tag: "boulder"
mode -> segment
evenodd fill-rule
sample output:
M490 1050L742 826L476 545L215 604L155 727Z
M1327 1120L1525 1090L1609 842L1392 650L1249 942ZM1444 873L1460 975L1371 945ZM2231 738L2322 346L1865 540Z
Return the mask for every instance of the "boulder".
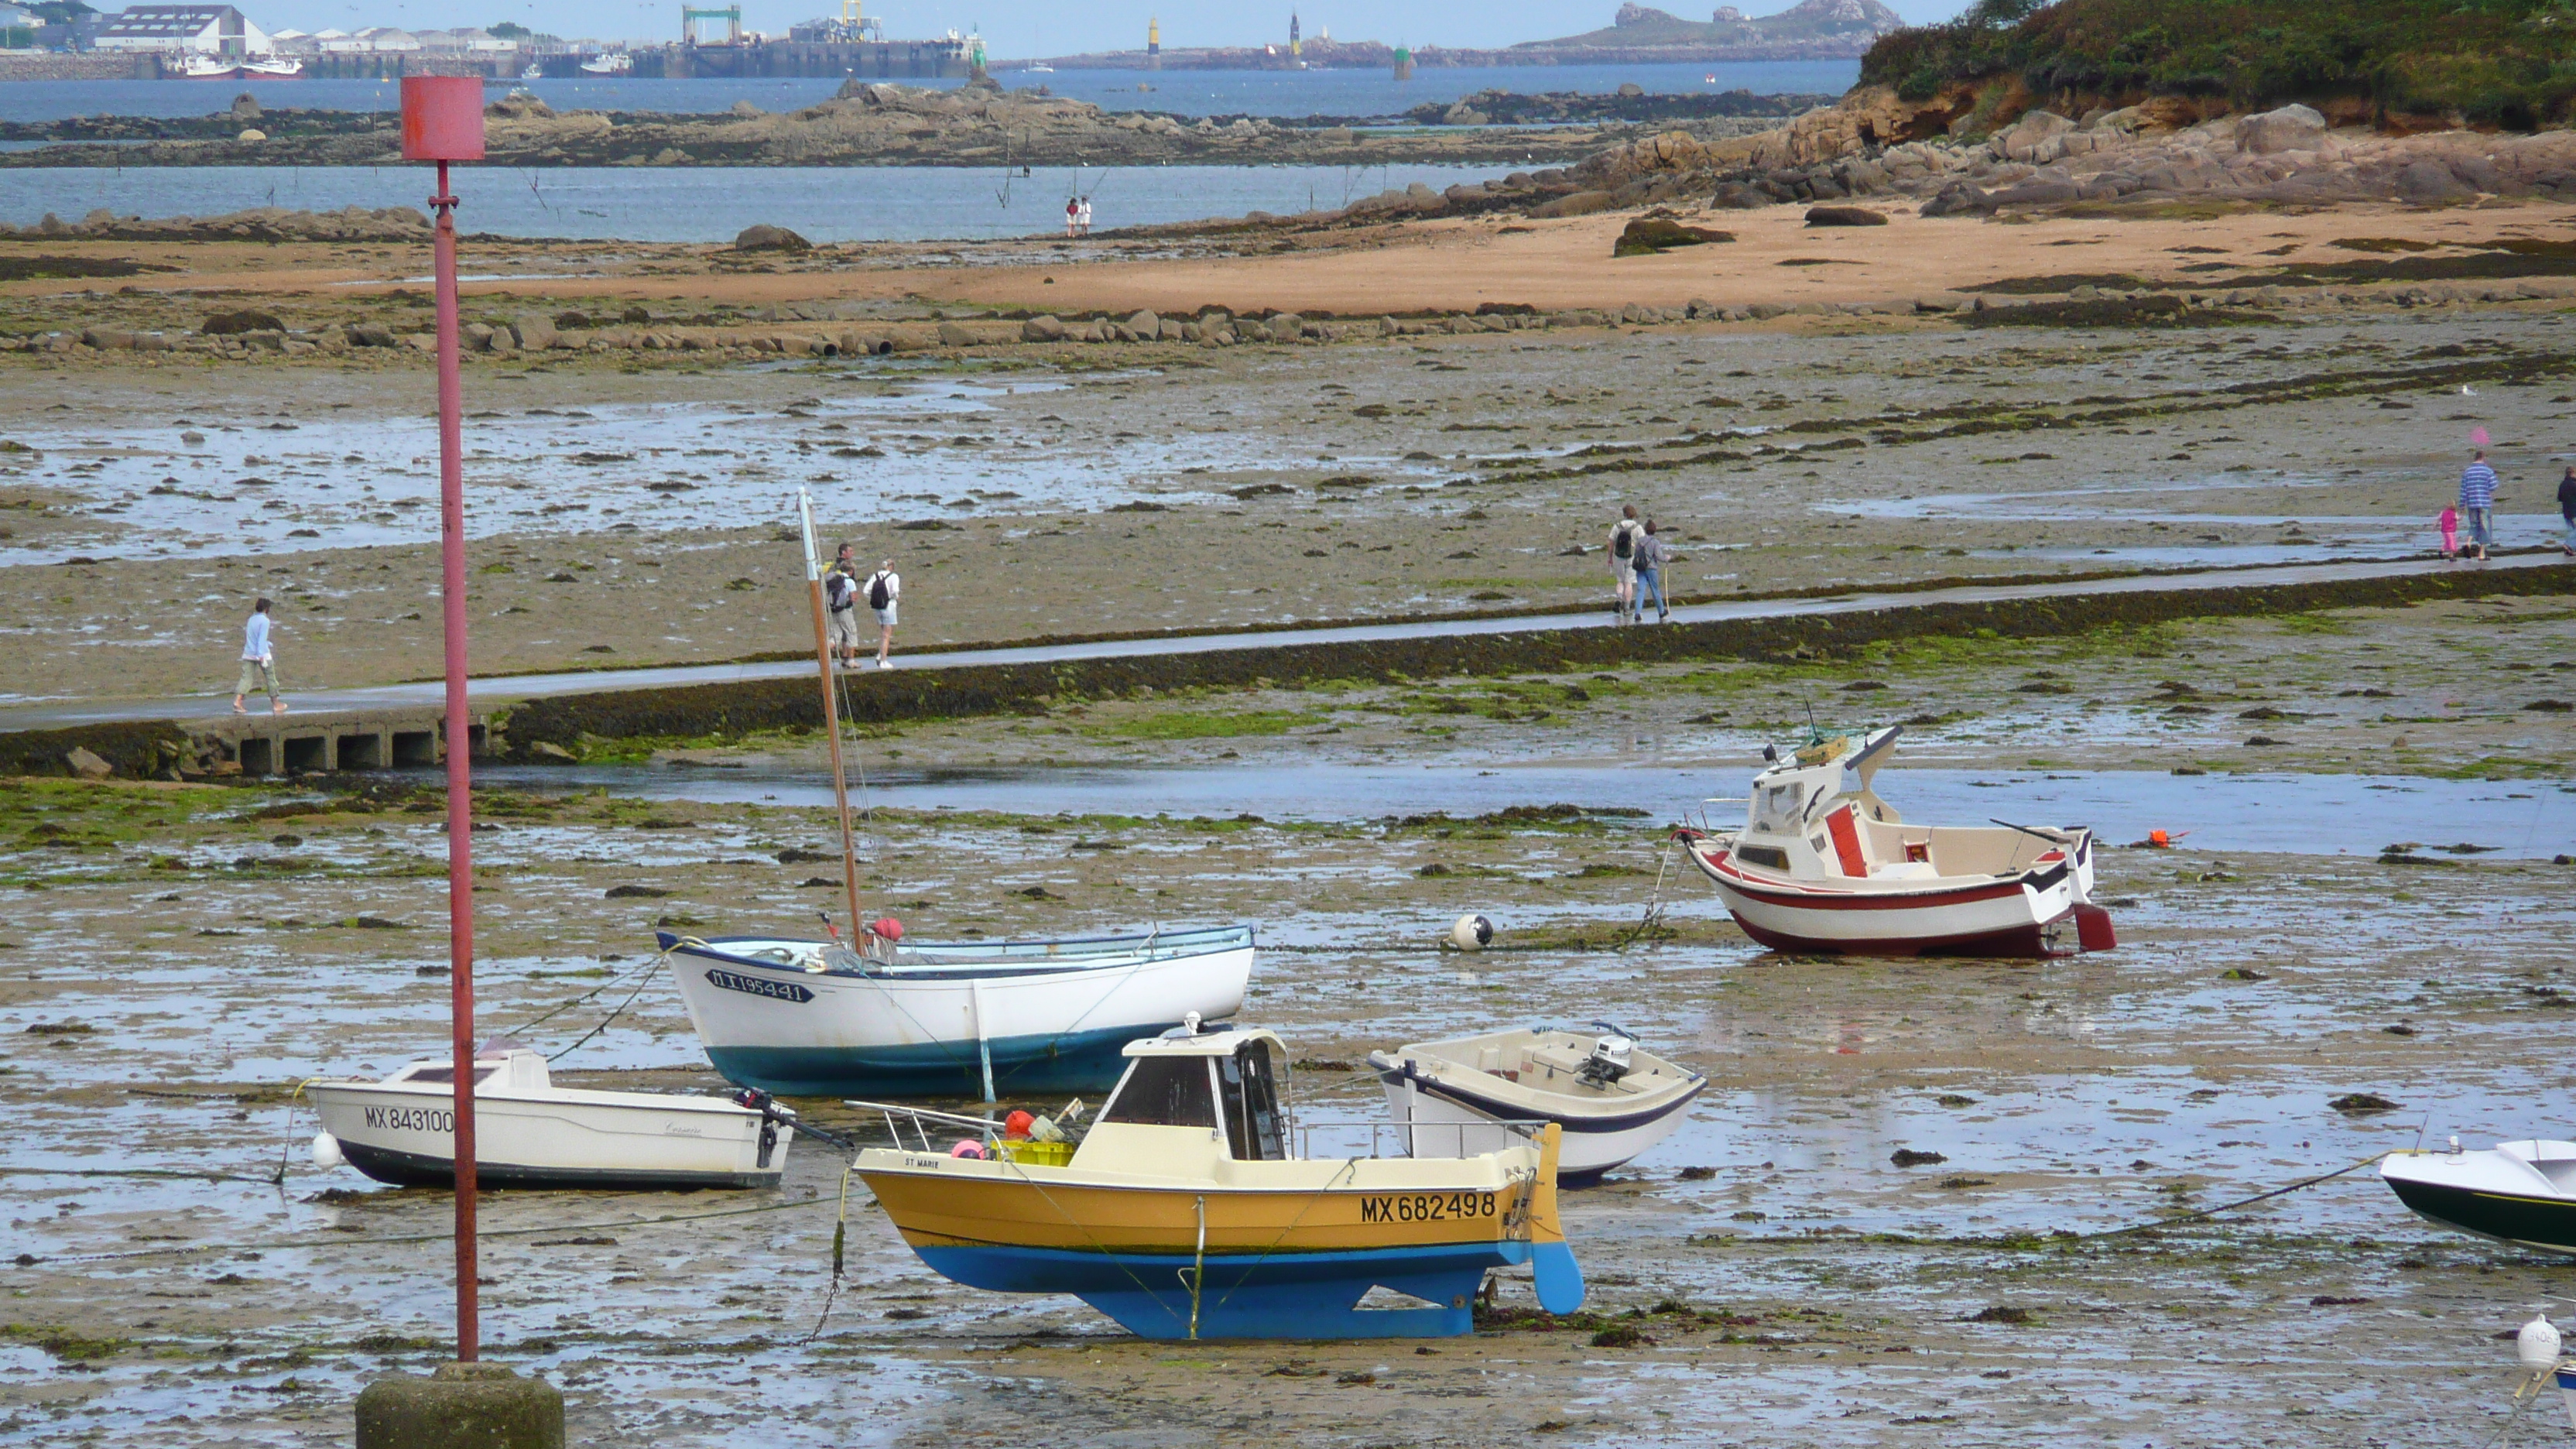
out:
M265 132L257 128L247 128L238 133L237 142L248 144L265 142L268 138Z
M773 251L792 254L804 253L811 250L811 244L805 238L789 229L765 224L756 224L740 231L734 244L734 250L742 252Z
M271 314L249 309L210 315L199 329L206 336L229 336L255 332L284 332L284 323Z
M253 93L243 92L237 95L230 108L230 114L236 119L245 123L257 122L264 114L261 104Z
M1021 341L1046 343L1063 341L1067 335L1067 328L1063 321L1051 315L1042 315L1024 320L1021 331Z
M2240 149L2248 154L2265 155L2290 151L2315 149L2327 131L2327 121L2321 113L2305 105L2291 104L2273 110L2246 116L2237 124L2236 137Z
M1991 215L1995 209L1995 204L1982 189L1965 180L1953 180L1944 186L1934 198L1922 206L1919 214L1925 218L1966 215L1970 216Z
M944 321L938 325L937 334L941 345L956 347L976 346L979 340L975 333L957 322Z
M2078 200L2082 194L2082 187L2073 181L2043 176L2029 179L1997 190L1987 195L1986 201L1993 207L2013 206L2055 205Z
M545 350L557 347L561 340L556 324L550 319L538 313L519 313L510 320L509 330L519 348L527 350Z
M1273 340L1282 341L1296 340L1303 335L1305 324L1297 313L1281 313L1269 319L1268 327Z
M2074 122L2054 112L2035 110L2024 114L2016 123L1996 136L1993 143L1994 152L2005 159L2042 166L2065 152L2061 138L2076 129Z
M2393 179L2398 198L2413 205L2441 205L2474 199L2475 193L2455 175L2451 168L2436 160L2420 159L2399 170Z
M1729 243L1736 239L1733 232L1687 225L1667 218L1642 217L1630 220L1614 244L1613 257L1619 257L1658 254L1666 250L1712 243Z
M105 780L114 774L113 766L106 760L85 748L76 746L64 756L65 764L71 774L86 780Z
M1129 317L1122 325L1139 340L1156 340L1160 336L1162 324L1157 314L1149 310L1140 310Z
M477 322L463 324L460 329L461 349L466 352L482 352L491 350L494 329L487 324Z
M1816 206L1805 212L1805 225L1812 227L1855 227L1888 225L1888 218L1884 214L1864 208L1851 206Z
M1585 190L1560 197L1531 209L1530 216L1541 218L1554 218L1586 215L1609 209L1616 203L1613 193L1599 190Z
M372 323L350 323L344 331L351 346L391 348L397 345L397 339L390 329L380 324Z

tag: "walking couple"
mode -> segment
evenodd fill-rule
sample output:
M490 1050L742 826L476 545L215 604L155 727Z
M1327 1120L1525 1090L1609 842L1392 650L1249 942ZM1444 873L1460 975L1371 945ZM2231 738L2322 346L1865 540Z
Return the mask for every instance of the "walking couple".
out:
M829 648L843 669L856 669L864 648L857 611L863 601L872 612L880 629L875 662L880 670L892 668L888 657L898 616L901 581L890 558L873 574L863 578L857 572L852 544L840 544L834 564L824 577Z
M1608 553L1615 584L1617 617L1621 623L1641 622L1644 604L1650 596L1657 608L1659 622L1670 622L1671 613L1662 581L1663 570L1673 554L1658 533L1656 522L1651 517L1641 520L1636 506L1627 504L1611 533Z

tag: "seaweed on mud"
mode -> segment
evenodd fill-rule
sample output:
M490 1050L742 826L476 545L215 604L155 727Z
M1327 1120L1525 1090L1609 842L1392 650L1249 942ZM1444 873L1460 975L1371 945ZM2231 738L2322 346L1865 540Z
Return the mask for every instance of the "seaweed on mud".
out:
M2193 308L2181 298L2160 294L2143 297L2024 304L2011 307L1985 309L1958 314L1957 321L1971 328L2014 326L2039 327L2135 327L2153 325L2208 327L2278 320L2263 313Z
M2098 288L2114 290L2134 290L2155 287L2156 282L2127 273L2071 273L2009 278L1959 287L1960 292L1996 294L2045 294L2069 292L2080 286L2090 285Z

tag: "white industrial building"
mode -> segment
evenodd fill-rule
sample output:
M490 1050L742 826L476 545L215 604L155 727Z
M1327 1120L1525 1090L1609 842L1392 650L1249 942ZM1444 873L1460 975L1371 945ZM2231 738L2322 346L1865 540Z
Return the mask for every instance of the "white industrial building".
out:
M272 38L231 5L167 4L138 4L104 18L92 41L97 50L164 53L191 52L214 55L241 56L272 53Z

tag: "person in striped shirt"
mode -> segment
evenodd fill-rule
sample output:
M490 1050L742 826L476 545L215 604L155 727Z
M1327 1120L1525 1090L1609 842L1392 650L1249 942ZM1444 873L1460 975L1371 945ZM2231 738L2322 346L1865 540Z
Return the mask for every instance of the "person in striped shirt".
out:
M2476 559L2485 560L2493 541L2492 512L2498 485L2497 476L2481 449L2473 451L2473 457L2460 478L2459 503L2470 537L2470 547Z

